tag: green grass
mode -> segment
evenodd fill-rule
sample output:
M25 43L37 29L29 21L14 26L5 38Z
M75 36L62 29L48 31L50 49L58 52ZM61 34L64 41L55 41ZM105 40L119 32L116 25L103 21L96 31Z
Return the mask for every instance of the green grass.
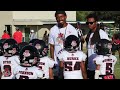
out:
M115 72L114 73L116 77L116 79L120 79L120 62L118 53L117 52L115 56L117 57L117 62L115 66Z
M115 68L114 72L116 79L120 79L120 62L118 52L116 52L115 55L117 58L117 64L116 62L115 67L114 70ZM86 48L84 46L83 51L85 54L86 52Z

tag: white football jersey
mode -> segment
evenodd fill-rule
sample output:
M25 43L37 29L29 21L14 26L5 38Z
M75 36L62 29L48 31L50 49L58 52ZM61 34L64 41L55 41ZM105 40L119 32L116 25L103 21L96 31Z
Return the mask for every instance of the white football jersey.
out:
M114 74L114 67L116 63L117 59L116 57L112 55L108 56L98 55L97 57L93 59L97 65L100 65L100 75L113 74Z
M0 64L2 75L1 79L12 79L13 75L13 71L16 66L19 66L20 62L19 57L18 56L14 56L10 57L1 56L0 59Z
M60 54L58 55L59 57L57 58L61 59L59 60L64 62L64 79L83 79L82 74L80 67L80 62L85 61L87 56L86 57L86 53L85 55L82 51L76 51L75 53L71 53L64 50L58 53Z
M35 66L31 67L25 67L19 66L15 68L13 74L14 72L14 77L17 79L38 79L43 77L43 73L42 70Z
M39 61L38 67L42 69L44 74L44 77L43 78L49 79L49 68L53 68L55 63L55 61L47 56L46 57L40 58L40 63Z

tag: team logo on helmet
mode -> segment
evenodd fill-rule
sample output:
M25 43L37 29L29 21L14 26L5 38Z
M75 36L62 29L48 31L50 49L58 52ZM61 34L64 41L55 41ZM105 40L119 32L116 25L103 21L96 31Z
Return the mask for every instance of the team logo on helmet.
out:
M77 44L75 40L73 40L71 44L73 47L77 46Z
M29 57L30 55L30 54L29 50L25 50L24 54L23 52L24 57Z

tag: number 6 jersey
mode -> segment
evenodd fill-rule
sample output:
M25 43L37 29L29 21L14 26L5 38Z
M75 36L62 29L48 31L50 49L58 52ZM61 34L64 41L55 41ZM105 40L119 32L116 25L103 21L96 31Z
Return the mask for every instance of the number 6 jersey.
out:
M62 51L60 51L58 56L60 56L57 58L60 58L58 59L64 63L64 71L63 69L64 73L63 71L64 75L64 79L83 79L81 70L80 65L81 62L86 60L86 56L87 58L86 54L85 54L81 51L76 51L75 53L71 53L64 50Z

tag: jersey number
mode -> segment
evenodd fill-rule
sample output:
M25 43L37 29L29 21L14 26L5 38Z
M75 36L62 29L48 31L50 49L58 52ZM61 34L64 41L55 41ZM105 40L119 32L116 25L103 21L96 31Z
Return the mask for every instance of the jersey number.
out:
M69 71L80 70L80 62L76 62L74 66L72 68L72 64L74 63L70 62L66 62L64 63L65 67L65 71Z
M11 66L9 65L4 65L3 69L4 67L4 69L3 73L4 77L10 77L12 75L11 70Z
M106 75L113 73L112 72L112 68L111 70L112 66L112 63L106 63Z

